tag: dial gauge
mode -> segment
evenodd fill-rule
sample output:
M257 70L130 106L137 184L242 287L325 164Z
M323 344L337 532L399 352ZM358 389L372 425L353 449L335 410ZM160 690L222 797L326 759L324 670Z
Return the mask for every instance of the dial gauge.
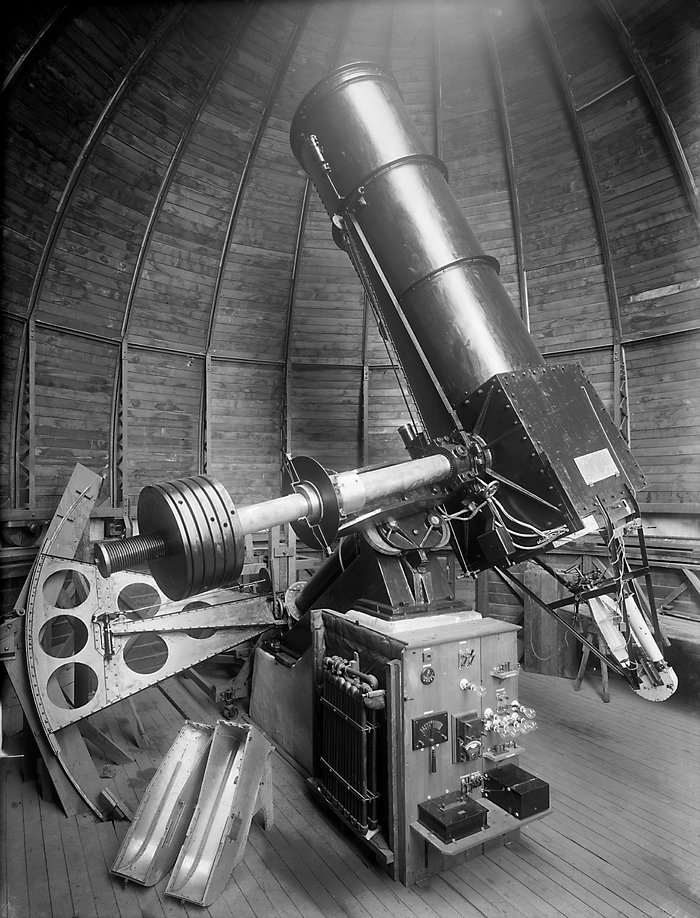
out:
M425 685L429 685L434 681L436 674L434 668L431 666L424 666L421 672L420 677L421 682Z
M448 716L446 711L442 712L431 712L418 718L414 718L412 722L412 748L416 750L435 746L448 740Z

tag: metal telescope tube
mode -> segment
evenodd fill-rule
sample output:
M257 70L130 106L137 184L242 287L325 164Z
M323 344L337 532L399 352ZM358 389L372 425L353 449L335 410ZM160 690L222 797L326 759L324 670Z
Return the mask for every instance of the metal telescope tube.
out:
M339 499L340 509L347 515L363 508L367 503L441 481L450 476L451 462L443 455L434 455L408 462L375 469L351 471L331 476Z
M450 461L445 455L439 454L375 469L361 469L328 475L337 499L339 511L345 515L358 511L371 501L393 496L441 481L450 476L453 471ZM328 508L324 506L325 500L316 482L305 480L296 484L296 493L237 509L238 519L244 535L305 518L311 525L320 522Z
M387 301L379 307L430 435L448 433L454 426L447 411L436 409L435 386L436 380L452 408L495 374L543 365L543 360L498 276L498 261L484 254L448 185L444 163L430 154L407 113L395 78L373 63L355 63L340 68L305 96L291 123L290 140L294 155L310 176L334 224L336 242L344 248L350 239L370 280L383 274L404 317L397 319ZM341 223L347 238L341 239Z
M234 582L240 574L245 556L244 538L248 534L304 519L309 527L320 525L325 538L335 539L340 517L360 510L370 501L393 497L443 481L455 474L455 467L446 455L439 454L380 468L361 469L330 475L317 463L302 457L296 458L297 466L312 472L295 481L293 491L285 496L236 509L224 486L210 476L194 476L144 488L139 498L138 515L141 535L133 537L99 542L94 545L95 562L101 575L107 577L119 571L148 564L157 583L170 599L180 599Z

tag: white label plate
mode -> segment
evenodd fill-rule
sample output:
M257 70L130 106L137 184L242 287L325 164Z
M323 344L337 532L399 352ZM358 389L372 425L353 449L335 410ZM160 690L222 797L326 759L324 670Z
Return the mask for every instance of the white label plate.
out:
M585 482L590 486L600 481L612 476L619 476L620 472L608 448L604 448L597 451L577 457L575 457L575 462Z

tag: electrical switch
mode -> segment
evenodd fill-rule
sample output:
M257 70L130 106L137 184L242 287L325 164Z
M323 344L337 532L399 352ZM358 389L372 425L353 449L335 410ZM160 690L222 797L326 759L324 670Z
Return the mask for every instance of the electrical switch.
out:
M481 738L483 729L483 721L475 711L453 717L452 726L453 745L452 743L453 762L473 761L481 756L482 752Z
M459 685L460 689L463 691L474 691L477 695L482 696L484 695L486 690L483 685L477 684L471 681L466 679L461 679Z

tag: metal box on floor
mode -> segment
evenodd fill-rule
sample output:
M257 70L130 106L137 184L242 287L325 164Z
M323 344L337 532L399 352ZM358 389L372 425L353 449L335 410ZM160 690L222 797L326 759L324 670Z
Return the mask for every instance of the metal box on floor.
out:
M507 764L484 774L483 796L491 801L518 819L524 819L549 809L549 785L518 766L511 764Z

